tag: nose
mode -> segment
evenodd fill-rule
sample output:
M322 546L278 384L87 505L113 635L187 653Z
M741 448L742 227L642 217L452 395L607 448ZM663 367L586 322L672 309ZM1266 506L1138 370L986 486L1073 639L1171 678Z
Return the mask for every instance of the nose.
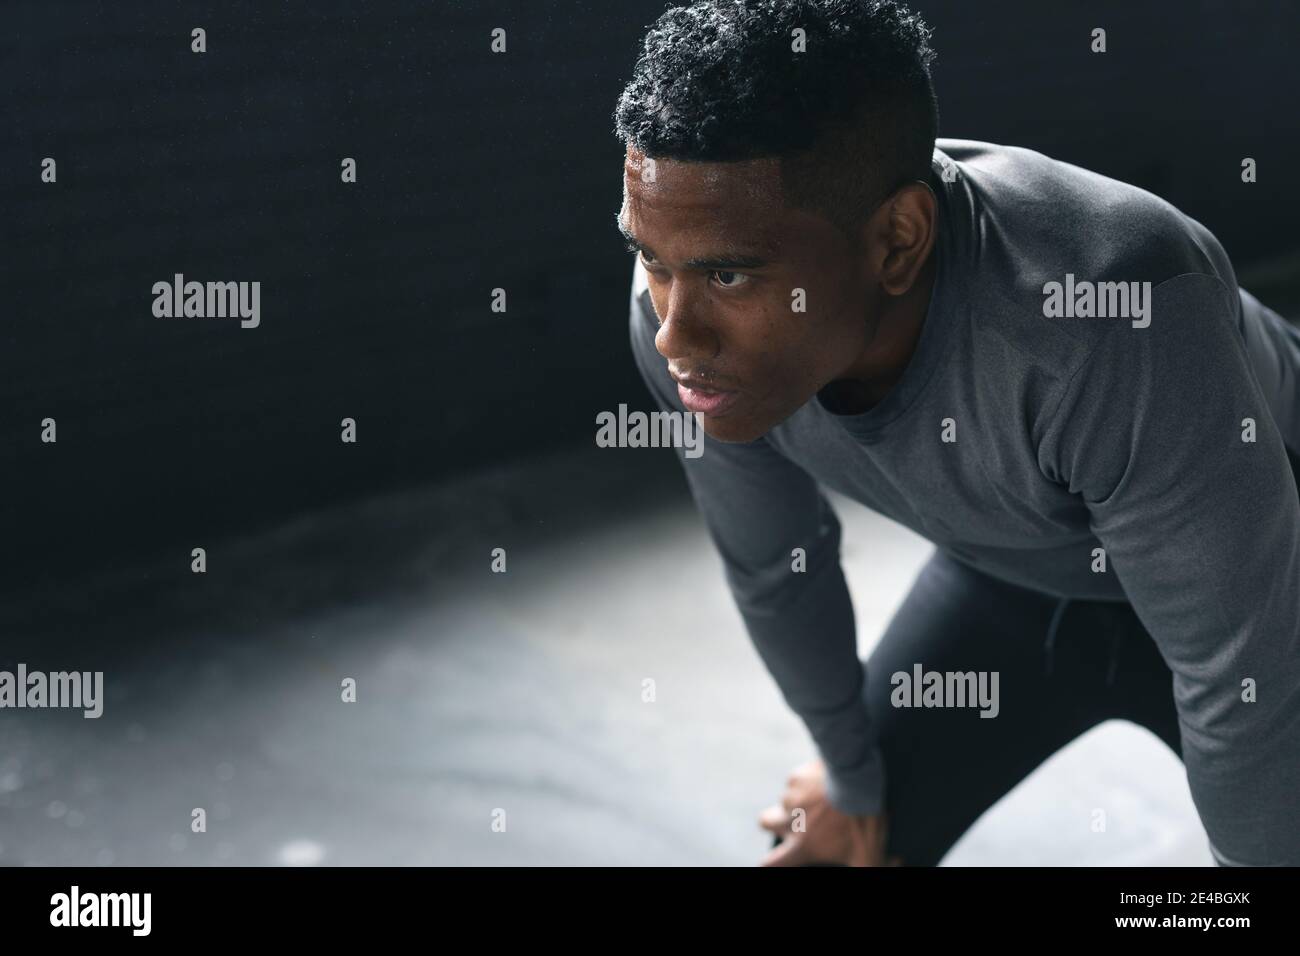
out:
M655 306L657 315L661 316L654 346L660 354L680 367L690 368L713 359L719 352L719 341L716 331L692 300L684 282L674 282L667 291L666 311L661 311L657 302Z

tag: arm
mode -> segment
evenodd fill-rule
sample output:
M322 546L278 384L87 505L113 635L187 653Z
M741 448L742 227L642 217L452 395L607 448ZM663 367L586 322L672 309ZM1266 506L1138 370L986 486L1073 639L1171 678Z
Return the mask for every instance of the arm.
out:
M723 443L703 435L703 454L689 459L678 449L690 490L723 563L724 575L752 642L787 703L804 722L827 768L827 797L836 809L849 814L876 814L882 809L883 769L863 698L864 668L857 654L854 614L839 560L840 524L812 478L761 439L747 444ZM685 413L664 360L652 344L658 324L648 297L639 295L644 286L638 265L630 303L630 337L638 369L661 410ZM792 550L798 546L806 550L806 572L792 571Z
M1235 293L1213 276L1187 274L1154 287L1150 327L1134 329L1125 319L1083 319L1114 323L1067 384L1039 449L1041 468L1087 501L1094 533L1105 548L1107 562L1171 669L1190 791L1218 863L1247 865L1300 864L1300 501L1283 442L1252 372L1237 326ZM1242 441L1244 418L1256 421L1256 442ZM1255 685L1255 702L1246 700L1248 679Z

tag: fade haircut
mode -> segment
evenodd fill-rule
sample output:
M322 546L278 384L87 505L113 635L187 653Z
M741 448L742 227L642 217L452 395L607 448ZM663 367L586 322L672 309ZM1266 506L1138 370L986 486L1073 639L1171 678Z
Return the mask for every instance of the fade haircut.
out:
M938 122L937 102L931 77L930 27L896 0L701 0L668 9L650 26L632 75L614 111L617 137L653 158L716 163L778 157L785 203L820 214L856 242L857 228L885 198L908 181L928 181Z

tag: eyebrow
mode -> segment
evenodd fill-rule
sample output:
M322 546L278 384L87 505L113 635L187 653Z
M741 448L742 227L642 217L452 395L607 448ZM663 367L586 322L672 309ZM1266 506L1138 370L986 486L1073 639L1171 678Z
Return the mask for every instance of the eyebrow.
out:
M771 260L745 250L734 248L726 248L713 255L689 259L684 264L687 269L706 271L724 271L738 269L759 269L768 266ZM626 227L620 218L616 219L618 230L627 242L629 251L644 251L654 256L654 252L638 240Z

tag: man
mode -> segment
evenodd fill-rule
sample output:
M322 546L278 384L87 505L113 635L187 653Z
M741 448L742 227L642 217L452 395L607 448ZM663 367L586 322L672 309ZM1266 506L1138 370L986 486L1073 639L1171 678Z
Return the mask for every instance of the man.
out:
M804 720L821 758L799 769L761 824L783 839L763 862L934 865L980 814L1052 753L1103 719L1124 718L1149 728L1181 756L1214 859L1222 865L1300 864L1300 503L1291 460L1300 448L1300 333L1238 287L1230 260L1207 229L1150 193L1024 149L936 137L928 27L890 0L720 0L667 10L652 27L614 118L626 150L620 227L638 255L629 320L635 362L662 410L696 414L706 434L702 455L681 461L751 639L791 708ZM840 526L821 489L839 491L932 540L937 547L867 662L857 660L854 617L839 561ZM1001 697L993 720L961 705L911 707L896 678L921 670L998 677Z

